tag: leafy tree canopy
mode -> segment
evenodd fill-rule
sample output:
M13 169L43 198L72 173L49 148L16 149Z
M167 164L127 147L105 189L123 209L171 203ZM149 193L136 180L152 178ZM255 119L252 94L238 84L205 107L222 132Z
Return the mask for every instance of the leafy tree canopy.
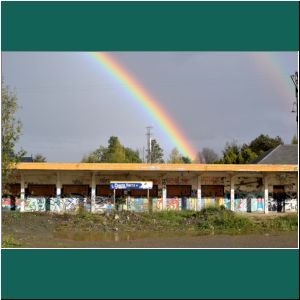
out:
M278 136L274 138L269 137L268 135L264 135L262 134L260 135L249 143L249 147L252 151L258 155L260 155L269 150L273 149L282 144L283 144L283 140Z
M6 187L8 183L12 180L15 174L15 166L17 162L19 162L21 157L25 155L25 151L23 150L16 152L15 147L18 141L21 134L22 125L20 121L16 117L16 112L18 108L17 97L16 93L10 91L8 86L6 86L2 81L1 98L1 127L2 159L2 191L6 193Z
M272 138L267 135L261 134L256 138L249 143L242 146L239 145L236 140L231 142L227 142L223 151L223 157L219 160L215 161L215 163L234 164L245 164L252 160L258 156L271 149L273 149L283 143L282 139L278 136L274 138Z
M168 163L184 163L183 158L182 160L182 156L177 148L173 148L169 156Z
M198 154L199 158L199 161L203 163L207 163L208 164L213 163L219 159L219 157L218 155L213 149L204 147L200 153Z
M108 146L106 147L102 146L86 155L82 158L82 162L93 163L99 162L100 163L140 163L141 161L138 151L136 151L128 147L123 146L119 140L117 136L111 136L108 141Z

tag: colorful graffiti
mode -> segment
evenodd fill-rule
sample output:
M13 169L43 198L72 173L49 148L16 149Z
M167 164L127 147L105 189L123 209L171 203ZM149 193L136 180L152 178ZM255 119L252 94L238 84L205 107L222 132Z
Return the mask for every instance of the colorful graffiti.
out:
M127 200L128 206L128 210L131 211L140 212L144 212L149 210L149 202L147 198L142 198L128 197Z
M229 210L231 209L230 200L230 193L225 193L224 196L224 204L225 208Z
M32 197L32 196L25 199L25 203L24 210L29 212L38 211L46 211L46 197Z
M183 197L181 201L182 203L182 210L196 210L197 206L197 198L192 198L184 197L184 199Z
M219 197L211 196L209 197L203 197L201 202L202 202L200 207L203 208L214 207L218 207L222 205L225 205L225 202L223 197Z
M21 206L22 200L19 198L12 196L8 196L6 197L2 197L2 210L6 211L7 209L8 211L13 210L19 211L21 210Z
M155 211L161 211L163 208L163 199L161 198L152 198L152 210Z
M97 196L95 198L95 212L104 212L108 210L110 210L114 208L113 199L109 197Z
M174 197L176 198L167 198L166 201L166 210L181 210L182 206L182 199L180 198Z
M244 212L257 212L264 211L264 196L263 192L251 192L253 193L245 192L238 192L240 193L235 193L234 205L234 209L235 211Z

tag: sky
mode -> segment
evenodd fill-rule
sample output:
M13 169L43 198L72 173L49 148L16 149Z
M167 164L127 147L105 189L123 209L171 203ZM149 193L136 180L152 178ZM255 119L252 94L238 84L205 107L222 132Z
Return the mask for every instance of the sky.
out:
M262 133L272 137L279 136L288 144L296 133L296 114L291 112L295 98L295 88L290 77L298 68L298 52L111 52L113 59L134 78L152 98L171 118L186 139L196 151L208 146L220 155L226 143L235 140L240 144L247 143ZM152 126L152 135L164 150L166 159L176 144L164 131L162 127L126 89L123 84L110 75L104 66L99 63L87 52L2 52L2 81L12 89L16 90L19 106L17 115L23 124L22 135L17 146L26 150L28 156L41 153L51 162L79 162L85 154L94 150L101 145L106 146L110 135L118 136L122 144L142 152L147 147L146 126Z

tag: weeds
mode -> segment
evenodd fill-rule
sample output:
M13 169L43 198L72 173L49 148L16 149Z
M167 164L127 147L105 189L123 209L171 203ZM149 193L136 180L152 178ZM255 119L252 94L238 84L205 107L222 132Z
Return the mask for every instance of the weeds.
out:
M6 213L2 215L3 221L3 225L7 228L26 226L28 228L35 228L39 229L46 226L50 230L60 231L65 230L75 230L114 231L116 227L120 231L172 231L180 232L193 231L202 234L231 234L256 233L282 231L295 231L298 227L298 218L297 214L293 214L281 216L275 216L271 218L263 216L242 215L223 208L209 207L197 212L188 210L182 211L167 211L138 213L126 211L115 212L113 211L103 214L94 214L83 209L79 209L76 214L71 214L65 213L60 215L56 214L34 213L22 213L16 212ZM14 243L13 240L7 239L5 244ZM5 229L9 235L11 230Z
M12 236L8 235L4 237L3 235L2 240L2 248L9 248L18 247L22 246L22 244L14 239Z

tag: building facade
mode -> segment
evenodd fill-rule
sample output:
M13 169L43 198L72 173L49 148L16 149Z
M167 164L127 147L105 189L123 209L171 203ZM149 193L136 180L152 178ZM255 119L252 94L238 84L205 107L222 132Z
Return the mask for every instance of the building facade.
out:
M260 164L246 165L188 164L120 164L76 163L19 163L17 167L17 174L9 186L10 195L2 195L2 210L34 211L75 212L81 207L86 210L97 213L113 209L142 212L147 211L176 210L199 210L212 206L224 206L232 211L260 213L298 211L298 165L264 165ZM114 190L110 188L110 181L128 181L133 182L150 181L153 185L152 189L147 190L135 189L120 189Z

